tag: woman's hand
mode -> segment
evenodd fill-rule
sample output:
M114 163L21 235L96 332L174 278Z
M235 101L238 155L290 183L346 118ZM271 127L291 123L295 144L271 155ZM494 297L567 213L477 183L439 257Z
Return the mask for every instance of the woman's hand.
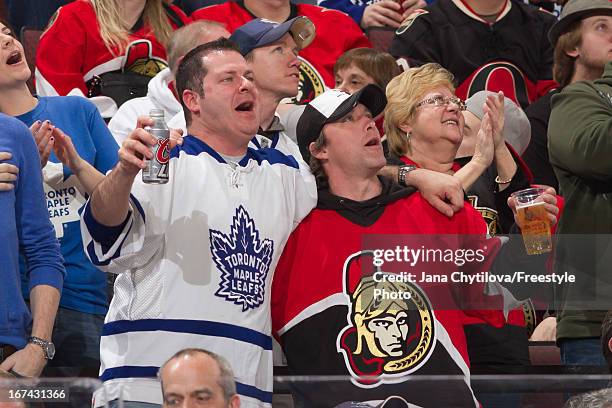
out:
M52 133L54 141L53 150L58 159L76 175L82 170L85 161L80 157L73 144L71 138L67 135L59 128L55 127Z
M51 123L48 119L43 122L39 121L34 122L31 126L30 130L35 140L38 150L41 164L41 168L45 167L51 152L53 150L54 140L52 134L55 127Z
M559 210L557 202L556 190L551 187L545 187L543 193L538 197L538 201L544 202L545 203L544 207L546 211L546 215L549 222L551 226L555 226L558 220ZM514 197L510 196L508 199L508 204L513 213L516 225L520 228L523 228L522 221L517 214L517 202Z
M490 113L485 113L481 122L481 125L476 138L476 143L473 157L471 161L477 164L484 169L488 168L493 161L495 148L494 144L493 127L492 121Z
M500 91L497 95L489 95L486 100L484 108L484 112L490 114L494 144L495 150L505 143L503 132L505 120L504 94Z

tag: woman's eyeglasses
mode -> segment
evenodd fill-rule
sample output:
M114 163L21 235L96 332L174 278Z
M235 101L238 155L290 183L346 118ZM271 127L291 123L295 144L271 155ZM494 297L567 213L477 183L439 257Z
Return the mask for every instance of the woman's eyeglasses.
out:
M436 107L445 107L452 103L456 105L460 111L466 111L467 107L466 103L461 99L454 96L451 97L435 96L434 97L428 98L416 104L415 108L425 105L432 105Z

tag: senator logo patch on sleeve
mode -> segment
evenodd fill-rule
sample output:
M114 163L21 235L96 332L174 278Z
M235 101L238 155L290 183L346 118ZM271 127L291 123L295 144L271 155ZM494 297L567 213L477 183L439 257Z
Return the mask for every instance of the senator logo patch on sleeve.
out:
M396 34L399 35L403 34L413 23L416 19L418 17L422 15L430 13L426 10L422 9L417 9L411 14L401 23L400 27L396 30Z

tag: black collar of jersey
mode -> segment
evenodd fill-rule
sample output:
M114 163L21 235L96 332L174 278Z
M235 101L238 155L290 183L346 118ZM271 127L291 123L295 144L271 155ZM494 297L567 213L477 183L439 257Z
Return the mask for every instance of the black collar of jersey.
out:
M130 32L130 33L134 33L138 31L142 28L144 24L143 13L141 13L138 19L135 24L131 27Z
M298 16L298 9L296 4L292 3L290 3L290 14L286 21L290 20ZM254 19L259 18L259 17L255 15L245 6L244 1L245 0L239 0L235 2L242 8ZM282 23L284 22L280 22L278 23Z
M351 222L361 226L366 227L373 225L382 215L387 205L410 195L416 191L413 187L403 187L386 178L378 176L382 186L382 191L380 195L371 199L363 201L356 201L332 194L327 187L319 190L317 208L324 210L333 210Z
M162 3L166 16L172 21L177 28L184 26L184 24L177 12L172 9L167 3ZM135 24L129 29L130 33L134 33L142 29L144 25L144 17L143 19L144 9Z

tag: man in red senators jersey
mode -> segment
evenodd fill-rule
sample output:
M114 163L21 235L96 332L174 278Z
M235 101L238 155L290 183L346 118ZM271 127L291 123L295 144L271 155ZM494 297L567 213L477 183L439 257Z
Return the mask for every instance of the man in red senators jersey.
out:
M390 397L424 408L480 407L470 386L469 364L464 329L468 316L476 315L488 323L500 327L505 321L508 293L503 287L479 282L466 283L449 271L463 271L462 277L473 277L485 271L493 271L520 255L512 239L502 248L499 238L485 239L486 225L479 213L467 203L452 217L443 216L413 190L401 187L376 175L385 163L379 134L373 118L382 112L386 103L383 91L375 85L369 85L352 95L336 90L329 90L309 103L297 124L298 141L304 158L309 159L319 187L317 207L299 224L290 237L277 266L272 287L272 318L273 332L284 349L291 375L350 375L351 381L296 385L294 396L304 407L333 407L354 402L368 402L365 406L378 406ZM444 382L444 386L418 381L418 375L455 375L457 380ZM551 222L556 222L556 198L549 193L545 198ZM451 256L443 262L435 259L436 249ZM416 251L396 250L398 243ZM391 262L387 256L400 257L399 262Z

